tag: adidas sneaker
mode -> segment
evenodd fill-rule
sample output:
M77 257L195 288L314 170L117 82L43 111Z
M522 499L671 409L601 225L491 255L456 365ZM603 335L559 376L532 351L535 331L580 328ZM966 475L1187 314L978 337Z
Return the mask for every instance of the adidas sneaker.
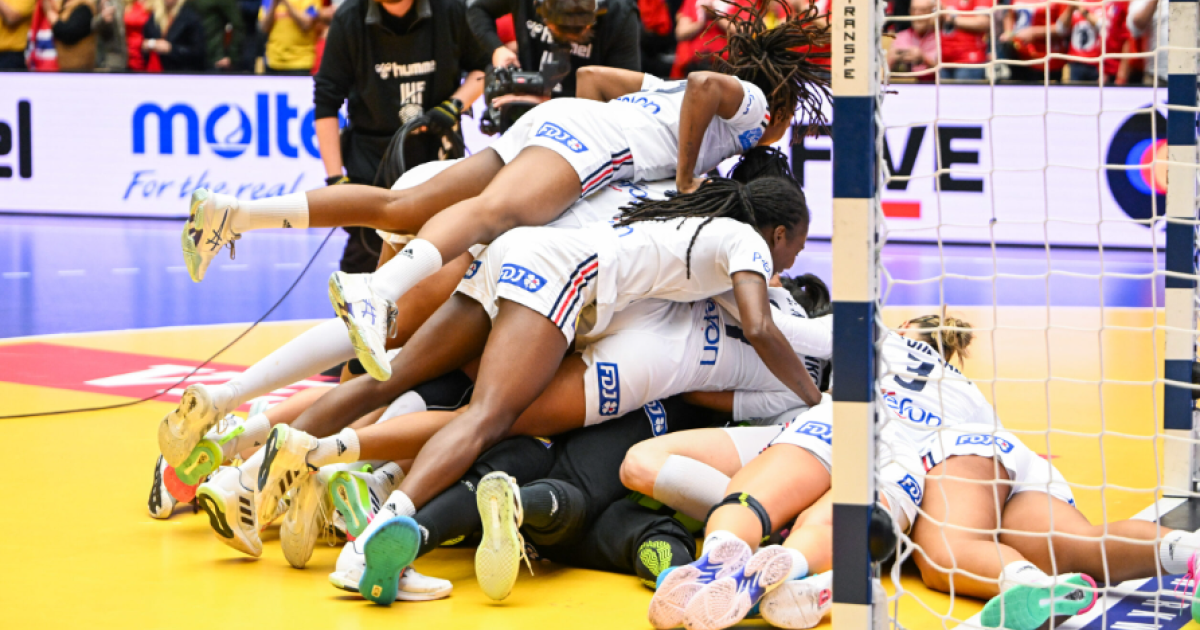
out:
M258 473L259 511L266 512L264 506L274 505L286 496L293 486L313 470L306 462L307 453L317 447L317 439L301 430L294 429L285 424L280 424L273 427L268 436L264 450L264 461Z
M225 246L229 246L231 258L235 256L234 241L241 237L232 231L232 216L238 209L237 199L233 196L213 193L203 188L192 193L189 208L189 218L184 227L181 237L181 243L184 259L191 279L197 283L203 280L208 266L215 257Z
M370 287L371 275L334 272L329 279L329 297L336 314L347 327L357 357L365 370L376 380L385 381L390 378L392 370L385 346L386 340L395 330L397 310L393 302L377 296Z
M262 547L254 490L243 483L241 471L235 467L221 467L211 480L201 485L197 493L199 505L209 517L210 525L220 540L231 547L254 557L261 557Z
M331 478L329 484L329 492L334 506L345 522L347 534L354 539L361 536L368 523L368 516L375 513L381 504L395 489L403 478L403 474L395 474L383 469L371 472L351 471L336 472Z

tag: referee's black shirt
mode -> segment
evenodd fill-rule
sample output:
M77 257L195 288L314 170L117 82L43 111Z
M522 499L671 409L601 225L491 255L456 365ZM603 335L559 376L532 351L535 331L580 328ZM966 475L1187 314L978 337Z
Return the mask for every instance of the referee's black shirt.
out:
M632 0L607 0L605 9L597 17L591 41L585 45L571 44L571 73L562 81L561 90L555 89L553 96L574 96L576 89L575 73L581 66L600 65L637 71L641 71L639 42L641 27L636 2ZM495 20L511 13L518 47L517 54L523 71L540 71L547 52L554 49L553 39L543 20L534 7L534 0L467 0L467 13L471 28L489 55L502 44L496 31Z
M418 105L425 111L450 98L458 87L465 72L484 69L490 62L490 52L483 49L468 28L463 0L418 0L403 18L392 17L375 0L346 0L335 13L329 31L321 66L315 77L314 100L316 119L335 117L343 102L348 100L348 112L351 129L343 160L348 176L359 181L372 181L390 138L401 127L400 111L406 106ZM430 145L413 147L418 153L436 156L436 140L417 135L409 143Z

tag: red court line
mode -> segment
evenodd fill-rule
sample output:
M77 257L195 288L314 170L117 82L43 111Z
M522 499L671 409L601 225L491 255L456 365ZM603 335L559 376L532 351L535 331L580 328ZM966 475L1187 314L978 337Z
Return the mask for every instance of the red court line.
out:
M142 398L156 394L173 385L199 365L200 361L141 354L101 350L49 343L34 342L30 343L0 346L0 382L12 383L136 398ZM224 383L242 372L246 366L213 362L185 382L212 384ZM267 398L277 402L302 389L329 382L326 377L316 376L271 393ZM176 402L182 394L182 386L165 393L156 400Z

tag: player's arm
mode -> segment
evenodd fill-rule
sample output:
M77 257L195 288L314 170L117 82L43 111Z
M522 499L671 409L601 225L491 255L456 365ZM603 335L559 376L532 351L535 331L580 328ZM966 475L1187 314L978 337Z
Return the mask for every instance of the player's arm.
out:
M683 400L692 405L706 408L721 412L732 413L734 408L734 401L735 393L731 391L725 392L690 392L682 395Z
M577 84L576 93L576 98L582 98L604 102L641 90L646 77L645 73L631 70L599 66L583 66L576 71Z
M505 46L499 37L496 26L496 20L506 15L514 14L514 3L509 0L469 0L466 4L466 19L470 29L476 39L488 52L491 56L493 66L498 68L513 65L520 65L516 54Z
M691 73L687 80L687 86L681 109L679 127L679 155L676 177L677 190L682 194L695 191L702 181L694 173L702 142L709 125L716 116L728 119L735 117L744 97L744 91L739 80L731 76L706 71ZM763 304L765 304L765 281L763 287L764 295Z
M768 299L766 279L760 274L752 271L737 271L732 274L734 296L738 304L744 336L771 372L788 388L810 406L815 406L821 399L821 394L799 357L795 353L787 339L775 324Z

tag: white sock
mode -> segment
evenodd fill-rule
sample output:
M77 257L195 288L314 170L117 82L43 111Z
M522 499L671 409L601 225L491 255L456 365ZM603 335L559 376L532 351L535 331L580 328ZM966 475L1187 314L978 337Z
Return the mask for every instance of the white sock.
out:
M355 357L354 350L344 324L337 317L319 324L296 337L225 384L207 387L217 409L228 411L236 408L248 401L304 379Z
M240 477L240 482L245 488L257 491L258 475L265 456L266 449L260 449L239 467Z
M234 202L237 209L232 215L231 229L236 233L243 233L249 230L281 228L307 228L309 223L309 209L306 193L293 193L254 200L238 200Z
M360 447L358 436L354 430L348 427L335 435L319 439L317 447L307 454L307 463L311 466L318 468L333 464L344 464L353 463L359 461Z
M413 240L387 263L375 271L371 280L371 288L377 296L393 302L422 280L434 273L442 267L443 261L441 254L435 246L428 241L418 238Z
M663 503L696 520L704 522L710 509L724 498L730 479L718 470L702 462L678 455L670 455L656 477L653 489L652 498Z
M408 391L396 399L383 413L377 423L381 423L399 416L427 411L428 407L421 395L414 391Z
M386 478L389 483L398 483L398 481L403 479L404 475L402 468L394 462L389 462L375 468L374 474Z
M1010 563L1004 567L999 577L999 587L1002 592L1019 585L1034 586L1049 586L1053 585L1053 579L1035 565L1025 560Z
M809 563L803 553L796 549L784 547L789 552L793 559L792 569L785 581L797 579L805 577L809 571Z
M1200 535L1184 530L1174 530L1164 535L1159 547L1159 559L1164 571L1169 574L1179 574L1186 573L1188 569L1188 563L1192 555L1200 550Z
M227 434L235 431L238 433L221 445L222 451L227 459L246 449L259 446L263 444L271 428L270 420L263 413L251 417L244 423L232 431L225 432ZM219 442L226 435L217 435L215 441Z
M416 509L410 498L402 490L395 490L387 499L381 509L386 509L400 516L406 516L413 517L416 513Z

